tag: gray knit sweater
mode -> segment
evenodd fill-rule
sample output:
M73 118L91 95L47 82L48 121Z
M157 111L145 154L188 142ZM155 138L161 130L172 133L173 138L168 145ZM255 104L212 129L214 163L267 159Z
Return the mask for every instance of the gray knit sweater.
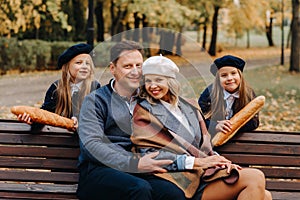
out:
M121 171L132 172L137 172L138 158L131 152L132 144L130 138L132 132L131 125L131 117L129 109L125 99L112 90L110 83L93 92L85 97L80 112L78 133L79 135L81 152L79 158L79 164L86 162L92 162L114 168Z

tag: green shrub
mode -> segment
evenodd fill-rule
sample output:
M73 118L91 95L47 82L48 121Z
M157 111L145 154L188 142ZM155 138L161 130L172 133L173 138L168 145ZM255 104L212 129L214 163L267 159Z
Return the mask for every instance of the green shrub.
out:
M14 68L16 65L16 61L14 58L15 53L17 44L17 39L15 38L10 39L4 38L0 38L0 66L1 74L5 73L7 70L12 69L16 69Z
M4 74L10 70L18 70L21 72L39 70L57 70L57 60L60 54L68 48L73 45L82 42L51 42L39 40L18 40L15 38L6 39L8 38L0 38L0 74ZM96 67L104 67L108 66L110 59L109 54L109 50L111 46L115 44L114 42L106 42L102 43L96 44L93 52L91 55L93 58Z
M20 72L38 70L43 70L48 68L48 64L51 58L51 47L49 42L38 40L25 40L19 41L15 38L9 38L11 39L4 38L0 38L0 54L1 54L0 58L1 74L5 73L9 70L19 70Z
M6 39L8 38L0 38L0 73L3 74L10 70L18 70L21 72L39 70L46 70L57 69L56 64L57 66L57 61L58 57L63 51L75 43L73 42L50 42L39 40L18 40L15 38Z

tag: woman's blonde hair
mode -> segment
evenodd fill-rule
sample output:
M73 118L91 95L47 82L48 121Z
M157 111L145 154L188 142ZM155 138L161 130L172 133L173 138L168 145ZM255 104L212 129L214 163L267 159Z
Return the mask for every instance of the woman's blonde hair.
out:
M215 81L214 81L211 93L211 108L209 112L205 114L205 118L213 118L217 120L224 119L225 117L225 112L224 97L223 88L220 81L219 71L217 71ZM235 110L239 111L240 110L254 98L254 94L252 88L248 86L248 85L241 71L238 68L238 73L240 77L240 84L238 88L239 93L239 97L235 102Z
M169 103L172 105L176 105L177 101L178 103L180 88L180 84L176 79L169 77L165 77L167 78L167 82L169 89L168 93L170 101ZM157 104L155 103L159 100L154 99L146 90L145 85L145 76L143 76L141 81L139 95L140 98L145 99L151 104Z
M62 66L62 74L61 78L58 82L57 88L56 93L57 91L57 102L56 106L55 113L65 117L71 118L74 113L75 108L79 114L80 106L85 96L90 93L91 89L92 82L94 78L94 64L92 59L89 55L89 62L91 63L90 76L89 76L84 80L83 81L81 88L78 94L79 98L77 102L73 101L72 103L71 92L71 86L70 88L71 83L75 81L72 77L69 71L70 65L70 61Z

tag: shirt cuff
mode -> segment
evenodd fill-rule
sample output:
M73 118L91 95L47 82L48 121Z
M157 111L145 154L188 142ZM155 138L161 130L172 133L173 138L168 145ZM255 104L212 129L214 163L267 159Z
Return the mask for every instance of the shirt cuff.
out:
M195 158L196 157L191 156L187 156L185 160L185 169L193 169Z

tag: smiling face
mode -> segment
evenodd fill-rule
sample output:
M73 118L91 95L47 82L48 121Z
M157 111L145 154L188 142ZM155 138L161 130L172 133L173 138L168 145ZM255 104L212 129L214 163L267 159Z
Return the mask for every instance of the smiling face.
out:
M79 54L71 60L70 59L69 66L69 72L71 76L74 83L77 83L88 78L91 74L91 70L93 66L91 58L89 54Z
M152 96L155 99L161 99L167 102L169 102L170 98L169 91L168 81L167 77L159 75L146 74L144 78L145 78L145 88L148 94Z
M223 88L230 93L233 93L237 91L239 87L241 81L241 77L239 71L238 73L238 69L234 67L226 66L227 67L223 67L218 70L219 77L220 79L220 83Z
M137 50L126 50L121 53L116 63L111 63L110 66L110 70L113 75L115 78L115 83L114 87L117 92L121 95L126 96L130 96L139 86L140 81L142 73L142 69L143 57L141 53Z

